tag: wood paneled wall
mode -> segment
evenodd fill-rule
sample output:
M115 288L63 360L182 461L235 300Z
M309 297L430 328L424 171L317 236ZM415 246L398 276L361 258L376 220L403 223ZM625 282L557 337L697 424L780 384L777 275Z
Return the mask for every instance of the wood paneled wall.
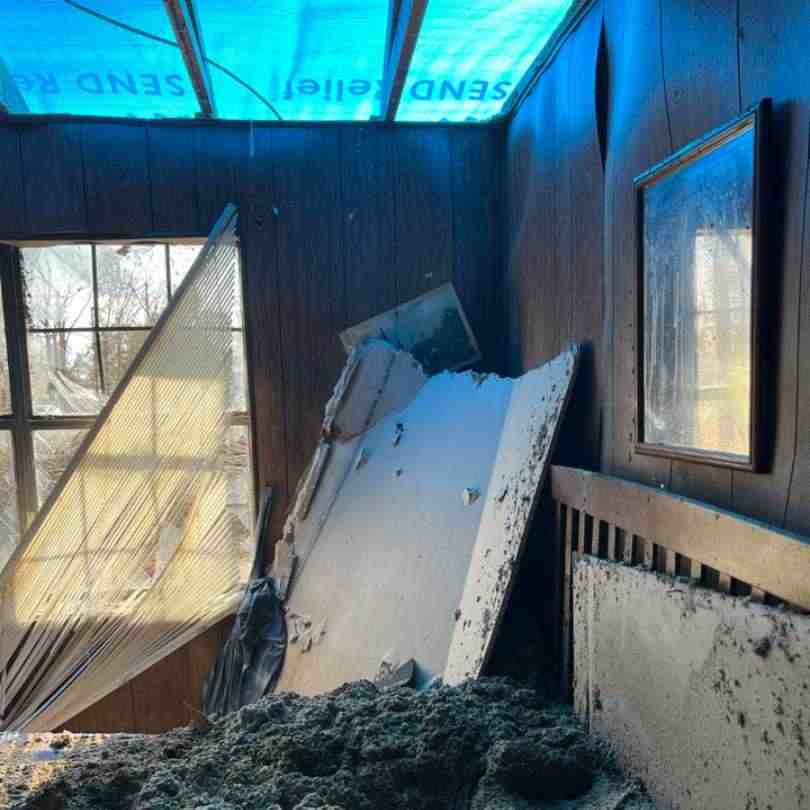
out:
M810 125L810 50L805 43L810 26L810 4L797 0L775 4L741 0L601 0L564 45L508 125L506 162L508 210L505 285L509 331L508 364L515 372L554 356L569 340L589 341L592 360L582 371L559 460L663 487L810 535L810 286L808 212L808 140ZM769 291L765 305L765 364L771 371L764 388L766 443L770 448L769 470L755 474L638 455L633 451L636 385L635 219L633 177L681 147L764 97L774 99L773 169L768 179L776 201L769 212L773 233L763 265Z
M503 130L498 128L423 126L360 126L281 127L239 124L33 120L0 126L0 239L204 236L228 201L239 205L245 307L258 483L275 486L274 531L278 537L288 499L316 444L325 402L344 362L338 331L453 279L482 347L485 368L494 368L499 357L498 322L493 316L502 251L501 236ZM226 621L91 708L69 725L74 731L157 731L189 720L189 706L198 706L201 682L230 624Z

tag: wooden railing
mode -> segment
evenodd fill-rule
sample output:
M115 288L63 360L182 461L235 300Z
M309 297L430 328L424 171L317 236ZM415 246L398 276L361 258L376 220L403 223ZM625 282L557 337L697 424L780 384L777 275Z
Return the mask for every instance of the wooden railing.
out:
M562 683L567 690L570 686L572 586L573 558L585 554L630 565L642 565L669 575L686 577L694 583L735 595L748 596L755 601L784 602L800 610L810 610L810 540L660 489L578 469L555 466L551 469L550 484L556 545L562 552Z

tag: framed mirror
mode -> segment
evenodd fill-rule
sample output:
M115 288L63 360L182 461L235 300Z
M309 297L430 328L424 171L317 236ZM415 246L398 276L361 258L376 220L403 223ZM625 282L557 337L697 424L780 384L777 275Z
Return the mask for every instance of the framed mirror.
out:
M766 100L725 126L696 141L636 178L638 271L637 323L638 395L636 450L640 452L751 470L758 466L759 268L761 238L763 149L770 103Z

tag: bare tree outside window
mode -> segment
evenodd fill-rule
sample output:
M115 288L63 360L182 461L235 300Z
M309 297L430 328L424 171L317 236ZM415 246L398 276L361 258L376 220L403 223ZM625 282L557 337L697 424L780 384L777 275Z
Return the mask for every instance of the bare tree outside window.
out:
M138 353L147 336L199 254L200 245L74 244L21 249L20 285L25 303L25 323L15 327L25 331L31 400L23 409L32 416L25 421L32 434L30 464L35 479L33 500L41 506L78 449L88 429ZM245 566L249 566L253 501L253 489L243 348L241 297L238 285L233 320L233 363L231 392L232 425L224 435L220 462L228 475L229 505L234 541L244 545ZM12 432L0 429L0 570L18 539L17 498ZM12 414L5 332L0 328L0 414Z

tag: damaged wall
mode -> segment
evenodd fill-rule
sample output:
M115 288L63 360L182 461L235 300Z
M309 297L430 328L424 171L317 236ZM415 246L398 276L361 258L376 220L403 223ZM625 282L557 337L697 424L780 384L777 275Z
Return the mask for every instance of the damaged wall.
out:
M274 536L279 537L288 497L316 445L324 405L345 359L337 332L452 279L479 341L488 367L497 365L498 323L492 316L498 262L502 131L490 128L431 126L279 126L237 123L33 119L0 125L0 239L205 236L227 201L239 205L249 366L252 373L258 484L275 486ZM71 726L76 730L154 732L189 720L188 704L197 705L201 681L228 629L226 625L211 631L86 712ZM10 249L0 246L0 267L7 273Z
M594 733L610 739L623 766L643 779L660 808L735 810L739 808L791 810L807 807L810 790L810 618L691 586L664 576L587 557L577 565L574 577L575 706Z
M514 373L555 356L570 340L591 340L592 359L584 358L569 417L559 460L667 488L805 534L810 532L810 410L799 406L810 398L810 318L806 307L810 229L806 229L810 119L810 52L805 43L810 25L810 4L802 0L768 3L748 0L601 0L566 42L508 126L506 183L509 203L506 292L509 308L509 368ZM633 178L680 147L730 119L765 96L774 98L772 166L767 175L777 203L768 211L775 236L763 267L769 290L764 322L766 364L772 373L765 386L766 445L773 451L769 470L760 475L635 454L633 447L635 408L635 222Z

